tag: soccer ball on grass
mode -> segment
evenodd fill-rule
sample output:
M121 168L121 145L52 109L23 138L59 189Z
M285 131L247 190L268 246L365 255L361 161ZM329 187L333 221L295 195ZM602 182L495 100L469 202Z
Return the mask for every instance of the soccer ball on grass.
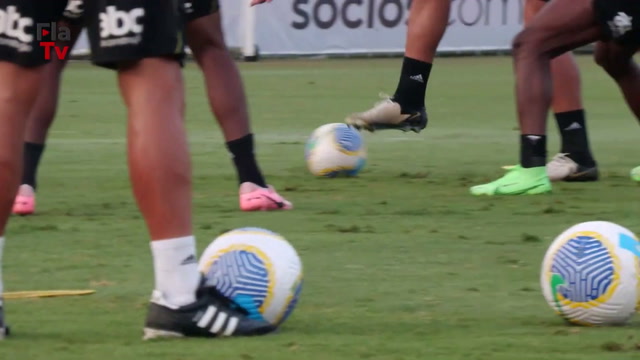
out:
M268 230L257 228L240 228L220 235L205 250L199 262L199 271L204 274L207 284L214 286L224 295L248 311L251 317L262 318L275 326L281 325L293 311L301 294L303 279L303 270L301 261L296 251L290 243L281 236Z
M324 125L316 129L311 135L306 144L305 151L305 156L308 169L313 175L323 177L334 177L343 176L350 177L358 175L366 163L366 149L361 135L356 129L345 124L337 123L333 123Z
M555 239L549 248L543 261L540 280L544 296L551 308L571 323L590 326L621 325L627 323L635 313L640 301L640 244L636 236L626 228L610 222L600 221L592 221L578 224L566 230Z

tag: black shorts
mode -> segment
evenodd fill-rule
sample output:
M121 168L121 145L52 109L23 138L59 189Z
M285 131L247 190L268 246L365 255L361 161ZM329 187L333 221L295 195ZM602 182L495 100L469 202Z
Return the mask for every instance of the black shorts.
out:
M220 8L218 0L185 0L185 11L186 9L187 22L189 22L218 12Z
M152 57L172 57L180 61L184 56L184 25L185 17L183 0L85 0L85 22L91 44L92 61L97 65L113 69L117 68L118 64Z
M0 61L5 61L27 67L35 67L46 63L44 47L41 46L40 41L50 41L42 36L43 25L48 26L59 19L67 4L67 0L0 0Z
M219 0L184 0L186 19L187 22L216 13L220 10ZM84 13L84 7L83 2L86 0L68 0L68 5L63 14L63 20L73 23L79 23L82 21Z
M73 24L81 24L84 18L84 0L68 0L68 4L63 13L63 20Z
M632 46L640 46L640 1L636 0L594 0L593 5L597 20L600 23L607 38L623 45Z

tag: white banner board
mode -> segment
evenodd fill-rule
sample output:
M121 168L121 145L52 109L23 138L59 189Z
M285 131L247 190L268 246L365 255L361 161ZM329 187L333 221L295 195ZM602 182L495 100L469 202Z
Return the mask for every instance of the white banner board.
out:
M251 41L258 45L263 55L389 53L403 52L405 41L409 6L412 0L278 0L250 9L247 0L220 0L227 42L232 47L247 48L247 42ZM438 51L480 51L509 49L513 37L523 26L523 0L453 0L448 28ZM89 49L84 37L75 50Z
M402 52L404 48L410 0L275 0L269 5L257 9L256 40L263 54L383 53L388 52ZM440 51L455 51L509 49L512 38L522 28L522 0L453 0L448 30L440 45Z

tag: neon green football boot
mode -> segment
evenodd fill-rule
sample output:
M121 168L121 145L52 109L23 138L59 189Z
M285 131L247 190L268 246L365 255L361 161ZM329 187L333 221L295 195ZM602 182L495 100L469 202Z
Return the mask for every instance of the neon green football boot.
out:
M470 191L472 195L522 195L527 194L531 195L536 194L550 193L552 190L552 186L544 166L531 168L524 168L519 165L507 168L507 173L499 179L489 183L471 187Z

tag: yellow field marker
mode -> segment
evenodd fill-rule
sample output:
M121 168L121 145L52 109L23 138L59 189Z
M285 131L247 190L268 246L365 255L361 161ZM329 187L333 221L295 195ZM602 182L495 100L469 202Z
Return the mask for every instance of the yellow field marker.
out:
M4 299L21 299L38 298L59 297L80 296L84 296L93 294L97 291L93 290L49 290L47 291L29 291L7 292L3 294Z

